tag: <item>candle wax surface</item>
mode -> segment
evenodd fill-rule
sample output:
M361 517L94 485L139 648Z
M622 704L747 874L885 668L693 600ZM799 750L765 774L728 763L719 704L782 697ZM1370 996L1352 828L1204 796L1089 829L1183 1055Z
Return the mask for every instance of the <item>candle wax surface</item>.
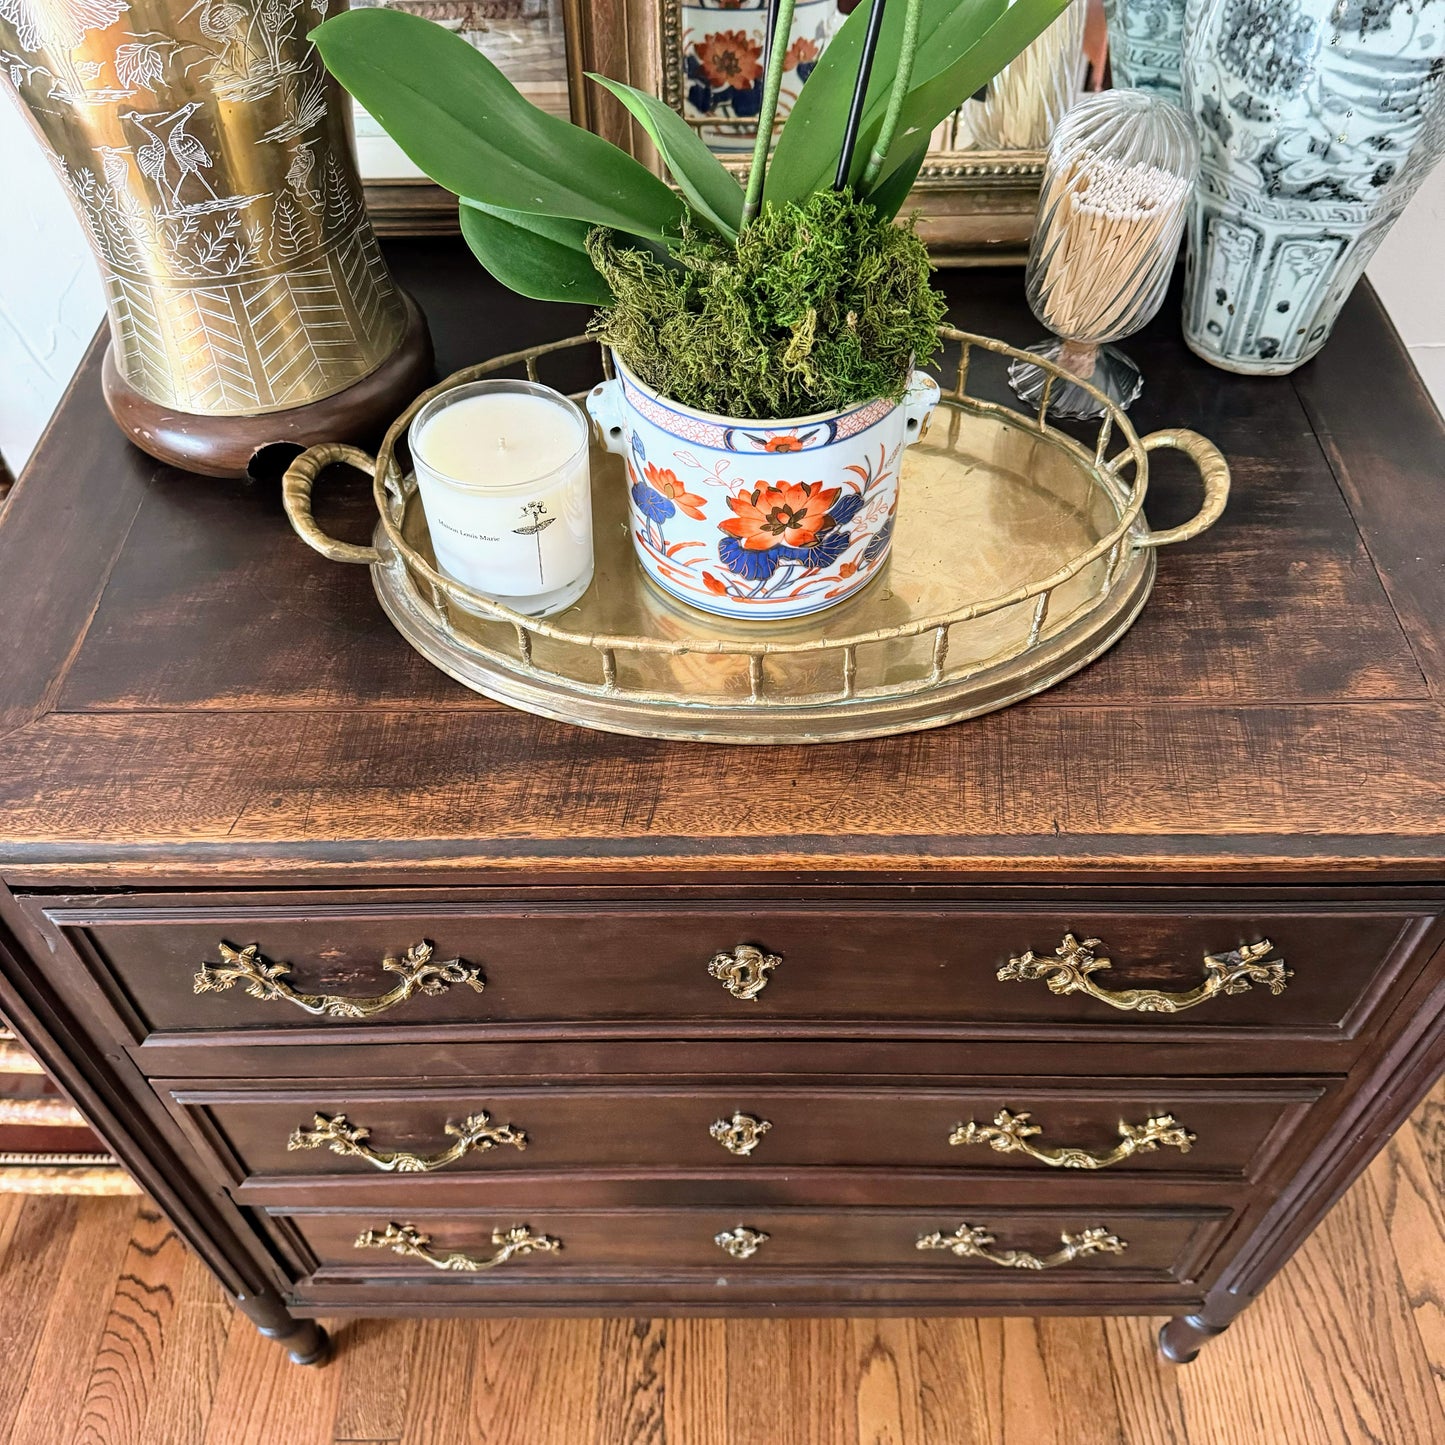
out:
M430 469L465 484L487 487L504 487L544 477L566 464L576 453L582 441L581 427L575 418L545 398L527 393L497 393L471 395L441 409L426 425L419 442L420 457Z

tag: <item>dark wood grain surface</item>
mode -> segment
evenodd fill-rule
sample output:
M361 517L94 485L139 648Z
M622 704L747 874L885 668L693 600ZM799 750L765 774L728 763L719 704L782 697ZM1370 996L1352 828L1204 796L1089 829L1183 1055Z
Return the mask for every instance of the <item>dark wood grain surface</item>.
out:
M1445 528L1434 492L1445 465L1445 432L1372 295L1359 292L1326 356L1291 379L1237 379L1185 352L1170 313L1130 345L1148 377L1138 428L1189 425L1216 439L1236 468L1233 504L1214 531L1162 556L1156 598L1116 650L1051 693L1003 713L929 733L841 746L762 750L626 740L543 721L478 698L427 666L388 626L363 570L326 563L290 535L275 486L188 477L123 446L102 410L93 350L0 523L0 601L11 645L0 686L0 1009L258 1327L310 1363L323 1341L297 1313L495 1310L1176 1310L1165 1344L1181 1360L1225 1326L1287 1260L1445 1066L1445 644ZM583 315L524 303L491 286L453 242L393 244L395 270L431 313L444 369L579 330ZM424 1144L475 1089L537 1135L526 1158L397 1181L325 1154L282 1151L290 1129L343 1104L381 1140ZM964 1114L1023 1107L1073 1142L1100 1145L1142 1106L1173 1111L1200 1136L1198 1152L1075 1180L1033 1159L960 1161L941 1138ZM1024 948L1047 958L1066 931L1102 940L1114 966L1098 985L1183 991L1202 981L1202 957L1270 939L1292 973L1285 991L1224 991L1181 1016L997 975ZM868 1219L953 1228L963 1207L1020 1227L1033 1248L1107 1214L1140 1230L1134 1255L999 1279L861 1229ZM482 1244L511 1211L575 1238L564 1292L540 1259L473 1294L427 1266L353 1258L355 1232L413 1210L448 1244ZM481 969L487 982L389 1002L382 1016L194 985L202 961L253 943L300 988L351 1000L383 989L380 961L425 940ZM948 275L954 322L1018 342L1036 337L1015 272ZM710 1280L718 1221L777 1224L776 1260L720 1297ZM708 1122L749 1103L777 1118L759 1159L712 1158ZM748 942L784 957L757 999L731 998L707 960ZM1148 515L1165 527L1194 513L1199 483L1176 458L1158 457ZM370 530L370 491L356 477L327 486L318 513L331 531L361 541ZM1387 1205L1405 1230L1429 1233L1413 1160ZM75 1278L99 1286L123 1264L114 1241ZM1432 1305L1411 1274L1412 1307L1428 1322Z
M222 1299L211 1277L146 1201L0 1198L0 1304L9 1356L0 1380L0 1434L24 1440L74 1439L99 1445L244 1445L283 1440L290 1445L446 1445L471 1438L548 1445L956 1445L1198 1445L1266 1441L1273 1445L1360 1445L1360 1441L1423 1442L1445 1436L1439 1381L1445 1373L1440 1296L1445 1270L1445 1090L1437 1089L1256 1305L1187 1370L1162 1369L1148 1353L1156 1318L857 1319L365 1319L342 1326L334 1368L298 1371Z
M446 877L464 869L568 873L784 868L917 875L943 869L989 874L1167 865L1204 874L1224 861L1265 874L1430 875L1445 850L1445 564L1445 525L1435 489L1445 469L1445 433L1371 293L1360 288L1323 358L1289 379L1241 379L1209 368L1181 346L1172 309L1130 345L1148 380L1134 414L1140 431L1182 423L1213 437L1235 467L1231 507L1212 533L1162 555L1158 588L1140 623L1109 656L1047 695L1002 713L925 734L849 745L764 750L618 739L537 719L475 697L417 657L383 619L364 570L325 562L291 536L274 487L185 476L118 444L99 400L99 352L93 350L10 504L0 536L0 602L11 644L0 687L0 866L11 881L253 877L282 866L320 879L363 860L374 877ZM580 310L524 304L491 284L453 241L413 240L388 247L399 277L429 309L443 369L581 329ZM953 322L1022 343L1036 337L1017 271L945 273ZM1147 511L1156 526L1179 521L1196 507L1196 484L1178 460L1160 457ZM321 498L322 519L340 535L365 537L371 502L359 477Z

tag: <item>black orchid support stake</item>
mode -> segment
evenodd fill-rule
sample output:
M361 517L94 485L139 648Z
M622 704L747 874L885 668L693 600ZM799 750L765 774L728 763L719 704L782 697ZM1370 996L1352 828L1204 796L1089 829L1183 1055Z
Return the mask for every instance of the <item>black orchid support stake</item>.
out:
M763 68L764 76L770 68L778 22L780 0L768 0L764 35Z
M896 73L891 82L889 104L859 184L859 194L866 194L878 181L897 130L911 81L921 28L923 0L907 0ZM886 0L875 0L864 39L857 78L847 121L834 188L841 191L848 185L874 62L881 33Z
M921 31L923 0L907 0L897 68L892 83L888 107L860 182L860 191L866 194L878 181L899 125L911 81ZM878 0L880 11L884 0ZM851 167L851 153L847 159Z
M857 77L843 137L839 163L834 183L834 190L841 190L847 187L874 61L881 34L886 0L873 0L862 48Z

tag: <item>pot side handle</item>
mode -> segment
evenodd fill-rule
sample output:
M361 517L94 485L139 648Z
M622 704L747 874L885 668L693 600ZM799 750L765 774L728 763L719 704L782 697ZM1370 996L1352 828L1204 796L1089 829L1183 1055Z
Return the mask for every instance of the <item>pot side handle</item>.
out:
M940 400L941 391L938 383L924 371L914 369L902 404L905 412L905 447L921 440L926 433L929 421Z
M613 377L595 386L586 398L586 408L597 427L602 441L608 451L618 455L626 455L626 434L623 416L623 395L620 379Z
M371 476L375 475L376 460L361 449L341 443L325 443L308 448L292 462L283 479L283 505L294 530L305 543L330 560L347 563L374 564L380 559L376 548L343 542L327 535L314 520L311 502L312 488L319 473L332 463L346 463Z
M1224 510L1230 492L1230 469L1223 455L1215 445L1197 432L1182 428L1155 432L1140 440L1146 452L1167 448L1180 450L1193 461L1199 470L1204 487L1204 501L1198 513L1188 522L1170 529L1154 532L1135 540L1135 546L1157 548L1188 540L1202 533L1216 522Z

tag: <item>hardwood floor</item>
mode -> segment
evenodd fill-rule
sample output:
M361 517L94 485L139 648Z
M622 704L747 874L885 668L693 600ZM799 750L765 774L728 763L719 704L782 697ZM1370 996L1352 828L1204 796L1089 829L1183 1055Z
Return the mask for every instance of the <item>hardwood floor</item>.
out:
M1323 1445L1329 1441L1421 1445L1445 1436L1445 1084L1439 1086L1256 1306L1187 1368L1159 1364L1151 1347L1156 1322L1141 1319L548 1321L362 1320L339 1328L340 1357L329 1369L298 1369L225 1303L208 1275L143 1199L0 1198L0 1440L26 1445L329 1445L333 1442L396 1442L400 1445L986 1445L1183 1445Z

